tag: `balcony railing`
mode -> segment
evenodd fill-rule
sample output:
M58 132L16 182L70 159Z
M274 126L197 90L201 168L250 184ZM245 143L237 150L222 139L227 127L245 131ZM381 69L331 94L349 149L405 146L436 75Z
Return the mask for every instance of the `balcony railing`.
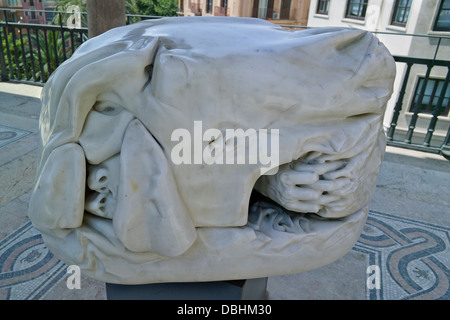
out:
M394 56L395 62L406 64L406 70L394 109L391 122L387 134L387 140L389 145L402 147L441 154L450 160L450 126L448 125L447 133L441 145L432 145L432 139L440 116L446 108L448 116L449 99L446 95L450 77L450 60L424 59L398 56ZM422 141L413 142L413 135L416 129L418 119L424 102L427 85L430 81L430 75L433 68L438 66L447 68L447 73L444 80L440 83L440 92L432 97L428 97L429 103L432 107L432 110L425 136ZM406 88L409 82L414 80L410 79L410 74L411 70L414 65L421 65L426 66L426 71L425 76L421 81L421 86L417 86L415 102L410 109L410 121L404 139L395 139L394 136L400 114L403 106L403 102L405 98Z
M450 133L449 102L450 98L446 96L450 75L450 60L436 59L437 53L442 39L438 37L439 41L433 58L415 58L396 55L394 59L399 64L407 65L404 74L398 73L397 77L403 77L398 92L393 94L393 99L396 99L390 122L386 129L387 143L394 146L441 154L450 160ZM87 40L88 28L74 28L62 25L49 25L16 23L5 20L0 22L0 76L2 81L9 81L9 80L42 84L46 82L53 71L63 62L68 59L83 42ZM432 98L427 92L428 84L436 80L431 79L431 72L435 67L446 68L446 76L439 84L439 90L434 89ZM420 79L420 87L415 76L410 74L411 70L418 65L426 68L425 76ZM154 19L159 17L128 15L127 23L145 19ZM429 103L429 112L424 116L422 108L426 99L434 101ZM410 123L401 128L398 125L400 115ZM415 98L411 100L411 89L416 81L416 89ZM403 108L405 99L409 99L409 109ZM298 26L284 26L291 28L307 28ZM436 137L436 129L439 125L439 137ZM426 128L423 128L424 118L427 122ZM418 120L420 120L421 126L418 130ZM426 133L416 133L426 129ZM446 131L446 135L441 133Z
M78 27L68 26L62 23L69 15L79 14L79 22L88 20L85 12L72 12L33 10L38 13L49 14L54 17L58 24L45 24L23 23L8 21L13 13L20 10L4 9L0 11L0 77L1 81L12 80L36 83L45 83L53 71L63 62L69 58L80 45L88 39L88 29L80 26ZM162 17L127 14L126 19L127 24L134 23L138 21L149 19L156 19ZM30 10L21 10L26 12Z
M0 15L0 68L2 81L11 80L38 83L45 83L53 71L63 62L68 59L83 42L87 40L88 29L84 28L69 27L62 24L59 18L60 25L38 24L10 22L8 19L7 10L2 10L3 15Z

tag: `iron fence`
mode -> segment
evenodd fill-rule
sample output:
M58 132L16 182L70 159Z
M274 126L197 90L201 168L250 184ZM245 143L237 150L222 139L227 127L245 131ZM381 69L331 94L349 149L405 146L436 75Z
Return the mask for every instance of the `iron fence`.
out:
M0 22L0 60L1 80L4 81L8 80L27 81L35 83L45 83L53 71L63 62L68 59L83 42L87 40L87 36L88 32L87 28L80 28L70 27L63 25L60 18L60 25L39 24L10 22L6 13L6 10L2 10L3 16Z
M50 24L37 24L8 21L11 17L11 13L18 11L28 11L17 9L13 10L9 9L1 9L0 14L0 75L1 81L13 80L17 81L37 83L45 84L51 74L59 65L70 57L80 45L88 39L88 28L79 26L67 25L63 22L78 14L79 16L79 25L87 23L86 12L74 12L54 11L50 12L53 18ZM162 17L127 14L125 23L129 24L148 19L157 19ZM48 14L50 11L38 10L32 12Z
M386 130L387 144L393 146L439 154L450 160L450 89L448 85L449 79L450 62L448 58L450 54L450 36L431 34L425 35L371 31L375 36L379 37L382 42L386 41L392 44L401 39L414 39L416 52L418 47L428 47L422 52L427 58L403 56L397 52L392 52L397 65L406 65L406 71L397 74L401 84L397 92L394 91L392 99L396 99L392 114L387 114L390 120ZM446 69L445 76L436 78L436 74L431 73L436 68ZM308 29L312 27L302 26L282 25L282 27L290 29ZM422 76L422 72L410 72L416 67L421 67L426 69ZM399 126L400 115L402 115L402 126ZM438 125L440 128L438 137L436 133ZM420 119L420 126L417 125Z
M448 116L449 99L446 95L450 76L450 61L446 60L426 59L397 56L393 56L396 62L406 64L406 69L398 95L391 121L387 134L387 140L389 145L441 154L445 157L450 160L450 125L448 126L447 133L443 141L440 145L432 145L432 139L440 116L446 108ZM410 74L411 70L414 65L422 65L426 67L426 72L416 90L416 96L412 105L409 111L410 115L410 119L404 139L395 139L394 136L397 126L400 113L404 103L406 88L411 79ZM432 69L439 66L447 68L447 73L444 80L440 84L439 92L436 92L437 88L433 89L434 93L433 97L427 97L427 104L431 105L431 114L425 136L421 142L413 142L413 135L416 128L420 113L424 105L425 95L430 79Z

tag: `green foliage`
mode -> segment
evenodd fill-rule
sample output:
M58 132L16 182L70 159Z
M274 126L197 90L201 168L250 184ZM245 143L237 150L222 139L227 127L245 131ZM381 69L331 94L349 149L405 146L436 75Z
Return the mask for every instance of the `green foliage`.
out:
M8 73L6 76L9 78L23 79L27 79L31 77L31 69L30 52L27 39L24 39L24 50L22 50L22 43L20 39L11 32L5 37L2 31L2 45L3 51L2 53L5 60L5 64L7 68Z
M150 4L150 9L151 11L147 14L149 15L164 16L176 16L177 7L178 5L178 1L174 0L146 0L148 1L141 0L142 2L146 2Z
M0 33L2 41L1 46L7 73L8 78L15 79L45 82L53 71L66 59L72 55L72 45L69 32L63 32L62 35L60 30L50 31L46 31L40 30L36 33L30 34L23 33L21 37L19 32L17 35L12 32L6 32L0 28ZM162 16L176 16L178 0L126 0L127 13L137 15ZM61 0L57 2L57 11L68 11L71 6L79 6L81 12L86 12L86 0ZM64 26L73 12L61 14L56 14L53 24L60 25L61 22ZM82 13L82 27L87 27L87 15ZM135 17L129 22L136 22L142 19L140 17ZM75 48L79 45L79 41L73 44Z
M66 12L64 13L56 14L52 22L57 25L61 24L66 25L66 23L74 14L74 6L78 7L80 12L85 13L87 12L86 5L86 0L61 0L57 2L56 11ZM87 14L81 14L81 27L86 28L88 27Z
M35 34L25 34L21 37L15 36L12 32L6 37L2 34L2 41L3 55L8 72L7 77L12 79L27 80L38 82L45 82L51 74L64 60L69 58L72 54L72 47L70 43L70 34L66 31L61 36L61 31L53 31L45 32L40 30ZM74 43L75 48L80 44Z
M128 14L142 15L159 16L176 16L176 13L178 4L178 0L126 0L126 8ZM87 12L86 7L86 0L59 0L57 6L57 11L65 11L71 6L79 6L81 12Z
M176 0L126 0L126 13L133 15L162 16L176 16L178 1ZM66 21L74 14L68 10L74 7L72 6L77 6L80 8L80 12L85 13L87 12L86 5L86 0L59 0L56 9L58 11L68 12L56 15L53 23L59 26L61 18L63 24L66 24ZM86 28L88 27L87 18L87 14L81 14L81 26ZM141 17L133 17L129 19L130 24L141 20Z
M126 0L126 6L127 14L134 15L159 16L176 16L178 1L176 0ZM128 19L131 24L132 23L140 21L142 17L133 17Z
M67 46L70 36L68 32L64 32L62 36L60 31L49 32L45 33L41 30L39 30L36 35L31 35L32 42L35 46L32 57L35 65L39 67L39 57L42 63L42 68L36 68L35 77L40 80L46 81L51 74L64 60L72 55L71 48ZM39 46L40 52L36 51ZM63 43L63 37L64 39L64 46Z
M176 16L176 13L178 4L178 0L127 0L126 3L127 9L127 13L132 14L142 15L159 16Z

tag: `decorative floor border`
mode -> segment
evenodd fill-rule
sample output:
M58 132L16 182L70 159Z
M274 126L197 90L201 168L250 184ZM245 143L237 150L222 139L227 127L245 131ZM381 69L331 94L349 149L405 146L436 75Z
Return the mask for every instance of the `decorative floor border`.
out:
M17 141L31 134L33 132L26 130L20 129L4 125L0 125L0 148L1 148L9 144Z
M40 299L54 287L65 275L67 266L55 257L46 247L39 232L28 222L0 241L0 300L35 300Z
M352 250L365 254L367 258L367 266L378 266L380 273L380 288L366 289L366 297L370 300L384 300L417 299L423 300L450 299L450 228L374 211L370 211L368 219L360 238ZM39 232L28 222L0 241L0 300L31 300L42 299L57 283L66 278L67 266L55 257L46 247Z
M370 211L369 217L359 240L352 250L366 254L368 266L379 266L381 284L380 288L366 289L367 300L398 300L405 299L434 300L441 299L446 300L450 299L450 228L374 211Z

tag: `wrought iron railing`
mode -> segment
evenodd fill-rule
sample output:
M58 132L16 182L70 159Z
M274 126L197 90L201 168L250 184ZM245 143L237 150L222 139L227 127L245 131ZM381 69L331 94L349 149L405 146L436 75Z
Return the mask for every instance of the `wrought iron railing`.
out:
M15 22L9 21L8 16L17 11L28 11L17 9L18 10L4 9L0 11L0 80L3 81L11 80L36 83L45 83L53 71L63 62L68 59L79 46L88 39L88 30L86 27L66 25L64 21L69 15L80 14L80 23L87 20L85 12L71 12L55 11L51 12L54 17L53 22L57 24L39 24ZM162 17L127 14L125 23L129 24L148 19L157 19ZM48 13L48 11L40 10L32 10L38 13Z
M425 58L405 57L393 52L394 58L398 65L406 64L406 71L397 73L397 77L402 77L399 91L394 93L392 99L396 99L392 114L386 114L391 119L386 129L387 144L393 146L439 154L450 160L450 100L448 83L449 79L450 61L447 57L450 44L450 37L436 34L426 35L372 31L374 35L380 37L382 41L396 42L399 37L405 39L413 39L428 48L422 52L430 57ZM426 98L427 83L436 82L436 75L432 74L433 68L446 68L446 76L439 76L439 90L434 89L432 97L427 96L427 103L430 110L425 114L422 109ZM292 29L308 29L312 27L302 26L281 25L282 27ZM423 78L421 72L410 73L414 67L426 68ZM402 114L402 125L399 127L399 118ZM438 136L436 133L438 125L440 130ZM411 95L416 89L416 95ZM420 119L420 127L417 126ZM440 74L444 74L441 69ZM405 104L409 108L404 108Z
M88 31L87 28L81 28L69 27L62 24L62 19L59 19L61 25L38 24L10 22L7 17L6 10L2 10L3 15L0 18L0 68L2 81L10 80L14 80L37 83L45 83L53 71L63 62L69 58L73 53L87 38Z
M446 95L450 77L450 60L424 59L398 56L394 56L396 62L406 64L406 69L394 109L391 122L387 134L387 140L389 145L402 147L441 154L450 160L450 126L448 126L446 137L440 145L433 145L432 140L439 117L444 109L449 107L449 99ZM417 123L425 95L425 91L429 82L432 69L439 66L447 68L447 73L445 79L440 87L440 91L438 95L433 98L438 100L432 107L431 115L424 139L420 142L413 142L413 136ZM418 91L416 99L410 110L410 119L404 139L395 139L394 135L397 127L399 116L403 106L407 86L410 81L415 81L410 79L410 71L414 65L421 65L426 66L426 72Z
M398 94L393 94L396 101L390 124L386 129L388 145L441 154L450 160L450 119L448 115L450 100L446 95L450 74L450 60L435 59L442 39L438 38L439 40L434 57L429 59L398 56L393 56L398 64L406 64L406 72L397 76L403 76ZM0 22L0 76L2 81L11 80L41 84L45 83L50 75L61 63L69 58L72 54L88 37L88 28L76 28L63 25L60 18L58 25L29 24L10 22L5 19ZM447 68L447 73L445 79L440 85L440 93L434 98L438 101L432 104L431 113L424 118L428 121L428 127L425 134L418 140L416 132L418 119L421 118L423 128L423 116L421 108L423 104L427 84L430 80L431 71L434 67ZM410 75L413 66L424 66L426 70L425 75L421 80L421 87L417 86L417 94L413 104L411 104L411 83L417 82L417 74L415 77ZM145 19L154 19L158 17L127 15L127 23L131 23ZM409 125L398 128L399 115L409 119ZM440 122L440 139L436 139L436 126ZM409 110L402 110L407 98L409 98ZM442 125L446 126L446 137L442 137ZM308 28L299 26L284 26L291 28ZM447 110L447 114L442 117L442 110ZM408 84L410 93L406 96Z

